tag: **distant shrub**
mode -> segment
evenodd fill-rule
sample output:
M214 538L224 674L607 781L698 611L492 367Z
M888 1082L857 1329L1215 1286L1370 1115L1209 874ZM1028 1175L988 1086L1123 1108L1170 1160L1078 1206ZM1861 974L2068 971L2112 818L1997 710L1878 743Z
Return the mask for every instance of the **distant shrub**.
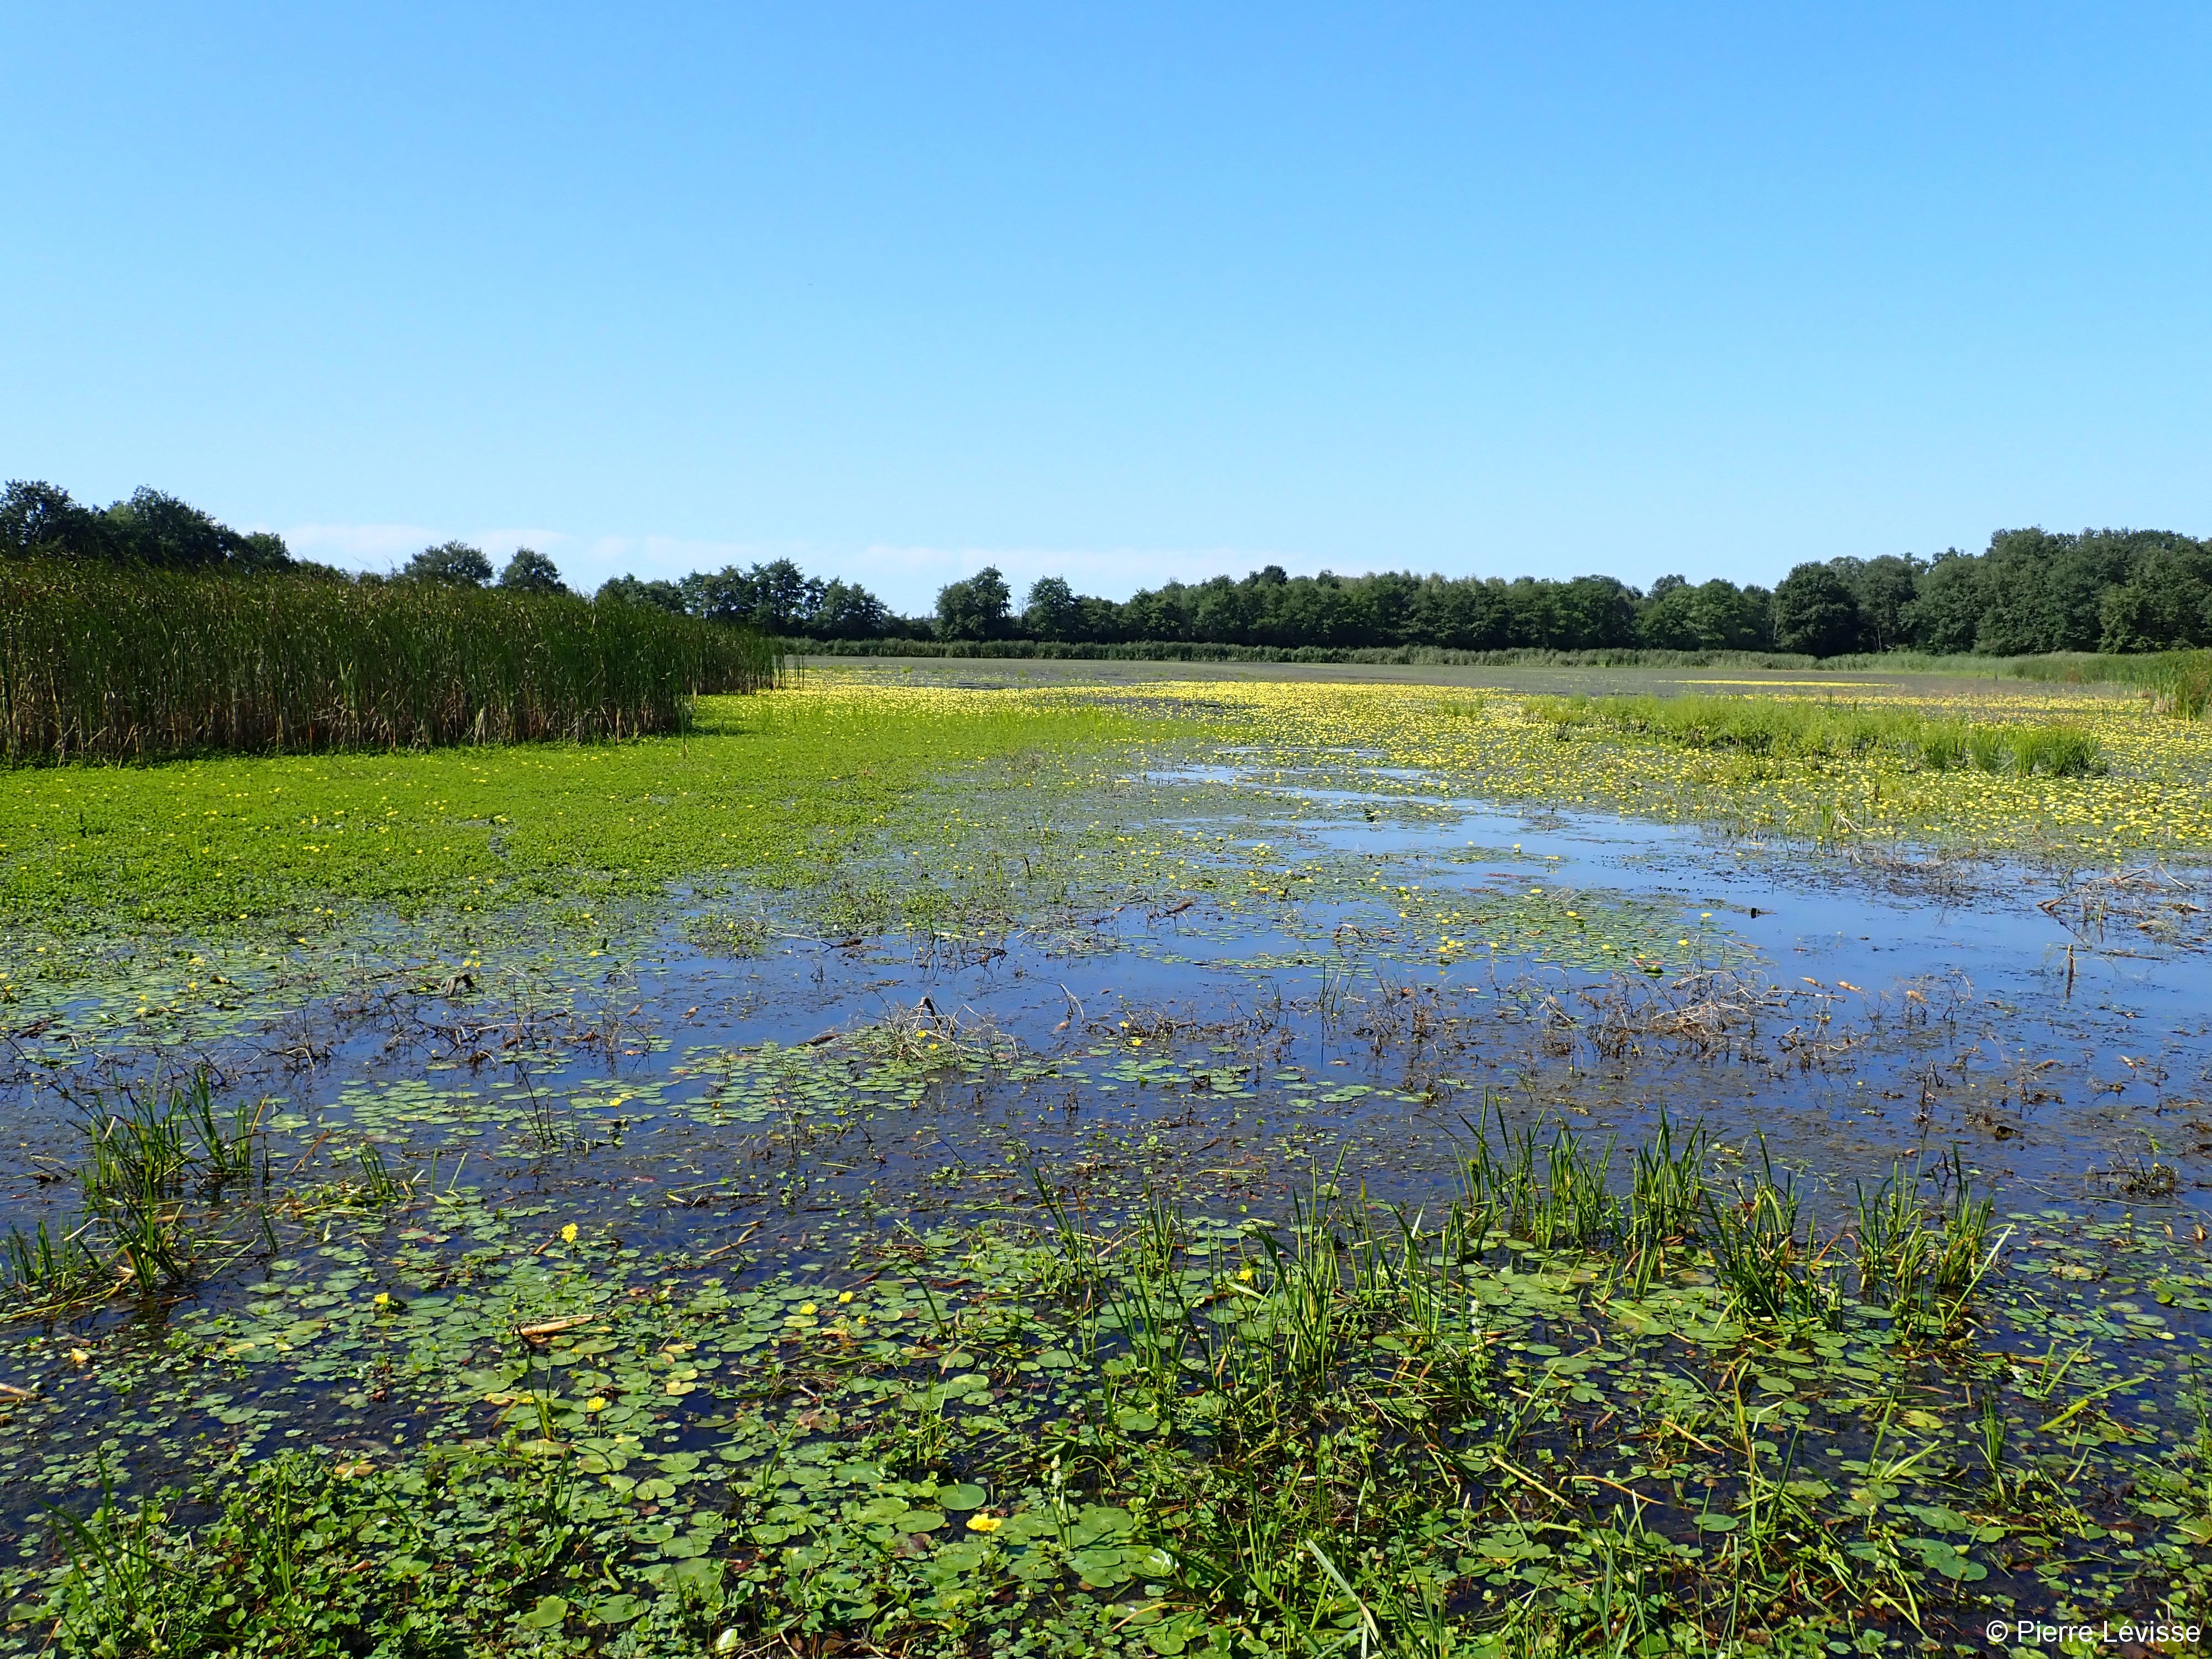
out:
M1634 735L1655 737L1691 748L1733 750L1759 756L1824 758L1882 755L1911 767L1933 770L1967 769L2018 775L2084 775L2104 769L2097 738L2075 726L1977 724L1929 718L1914 711L1759 697L1578 697L1536 700L1532 710L1562 728L1597 724Z

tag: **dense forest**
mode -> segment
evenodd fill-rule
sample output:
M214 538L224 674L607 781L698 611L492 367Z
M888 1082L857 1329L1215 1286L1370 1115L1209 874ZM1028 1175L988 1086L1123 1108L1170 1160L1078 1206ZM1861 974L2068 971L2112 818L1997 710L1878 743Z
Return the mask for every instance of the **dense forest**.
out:
M2057 651L2138 652L2212 644L2212 544L2170 532L2098 530L2063 535L2031 529L1998 532L1984 553L1841 558L1797 564L1773 589L1665 575L1644 592L1613 578L1449 578L1407 573L1291 577L1280 568L1139 592L1124 603L1077 593L1058 577L1037 580L1019 605L1000 571L989 568L942 589L933 617L898 617L860 586L808 577L787 561L649 583L622 577L601 588L601 595L762 626L793 640L1017 640L1102 644L1146 641L1287 648L1421 646L1462 650L1631 648L1776 650L1822 656L1900 649L2009 655Z
M1079 594L1059 577L1037 580L1020 599L992 567L941 589L933 616L901 617L860 585L808 575L787 560L693 574L677 580L616 577L595 598L761 629L795 641L1030 641L1102 645L1147 641L1269 648L1332 647L1767 649L1823 656L1895 649L2011 655L2056 651L2136 652L2212 645L2212 544L2172 532L2106 530L2061 535L2027 528L1996 532L1984 552L1848 557L1797 564L1772 588L1665 575L1644 591L1609 576L1452 578L1403 572L1293 577L1273 564L1243 577L1169 583L1118 601ZM483 551L455 541L425 550L390 575L358 577L292 559L280 537L236 532L176 498L148 489L103 509L84 507L52 484L14 482L0 497L0 554L192 569L284 570L351 581L415 581L544 592L567 591L550 559L522 547L497 572Z

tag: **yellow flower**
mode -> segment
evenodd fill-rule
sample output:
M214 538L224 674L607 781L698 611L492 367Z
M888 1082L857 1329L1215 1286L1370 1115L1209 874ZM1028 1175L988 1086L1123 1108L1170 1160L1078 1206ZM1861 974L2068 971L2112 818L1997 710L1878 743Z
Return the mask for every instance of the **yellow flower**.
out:
M981 1534L988 1534L999 1528L1002 1523L1000 1518L980 1512L970 1516L965 1524L969 1530Z
M810 1302L801 1305L798 1311L801 1316L811 1316L816 1315L818 1310L817 1304Z
M594 1395L585 1402L583 1409L587 1413L596 1413L605 1409L608 1402L604 1396Z
M1237 1277L1241 1281L1250 1282L1255 1277L1255 1271L1251 1267L1248 1266L1239 1271Z
M839 1294L837 1300L840 1304L848 1304L854 1300L854 1293L848 1291Z
M391 1299L389 1294L383 1292L378 1292L373 1299L374 1305L380 1308L389 1306Z
M561 1229L561 1239L567 1243L574 1243L578 1237L579 1230L575 1223L568 1223Z

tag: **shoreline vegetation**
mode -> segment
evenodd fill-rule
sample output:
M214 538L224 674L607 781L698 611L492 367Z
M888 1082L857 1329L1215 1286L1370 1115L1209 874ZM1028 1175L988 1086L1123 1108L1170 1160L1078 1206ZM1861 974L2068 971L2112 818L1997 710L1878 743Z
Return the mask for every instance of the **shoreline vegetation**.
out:
M783 639L784 650L796 657L1102 661L1233 662L1418 666L1606 668L1735 668L1778 672L1881 672L2014 678L2070 684L2112 684L2141 687L2170 712L2188 719L2203 718L2212 698L2212 649L2181 649L2133 654L2065 651L2014 657L1931 653L1907 649L1820 657L1785 652L1620 647L1574 649L1528 647L1468 651L1409 645L1375 647L1246 646L1218 643L1140 641L1107 644L1026 640L819 640L799 636Z
M484 551L454 540L423 550L392 575L353 574L295 559L277 535L239 532L180 500L149 489L100 510L47 483L15 480L0 493L0 747L7 763L627 737L685 730L698 695L750 692L778 684L786 657L1314 663L1468 666L1733 666L1771 672L1868 668L2135 685L2166 713L2199 720L2212 700L2212 544L2161 532L1998 532L1987 553L1801 563L1772 590L1664 576L1646 592L1607 576L1505 580L1394 573L1291 577L1279 568L1138 593L1123 605L1077 594L1058 577L1034 583L1022 611L995 568L943 588L933 619L900 618L860 586L807 576L787 560L660 581L616 577L589 599L569 591L550 558L519 547L497 574Z
M2107 769L2096 736L2078 726L1981 723L1930 716L1913 709L1873 709L1774 699L1701 696L1623 696L1593 698L1580 695L1568 698L1537 698L1529 706L1531 717L1550 721L1564 740L1570 728L1595 726L1697 750L1729 750L1757 757L1825 758L1881 756L1910 770L1938 772L1966 769L2021 777L2095 775Z
M776 643L757 632L563 594L458 589L416 583L356 584L281 572L244 574L20 561L0 563L0 751L8 763L140 760L225 751L297 751L631 737L686 730L696 696L755 691L776 683L781 656Z

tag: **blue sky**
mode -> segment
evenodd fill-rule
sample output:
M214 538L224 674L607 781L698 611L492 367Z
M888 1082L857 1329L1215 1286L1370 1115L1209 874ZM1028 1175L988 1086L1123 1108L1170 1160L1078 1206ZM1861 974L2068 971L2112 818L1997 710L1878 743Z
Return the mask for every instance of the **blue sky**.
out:
M375 568L445 536L548 550L575 580L787 555L913 607L982 562L1101 592L1255 567L1772 580L1800 558L1980 545L1996 526L2130 524L2212 533L2210 248L2212 9L1987 6L480 7L12 6L0 15L0 172L7 198L0 468L103 501L149 483L332 561Z

